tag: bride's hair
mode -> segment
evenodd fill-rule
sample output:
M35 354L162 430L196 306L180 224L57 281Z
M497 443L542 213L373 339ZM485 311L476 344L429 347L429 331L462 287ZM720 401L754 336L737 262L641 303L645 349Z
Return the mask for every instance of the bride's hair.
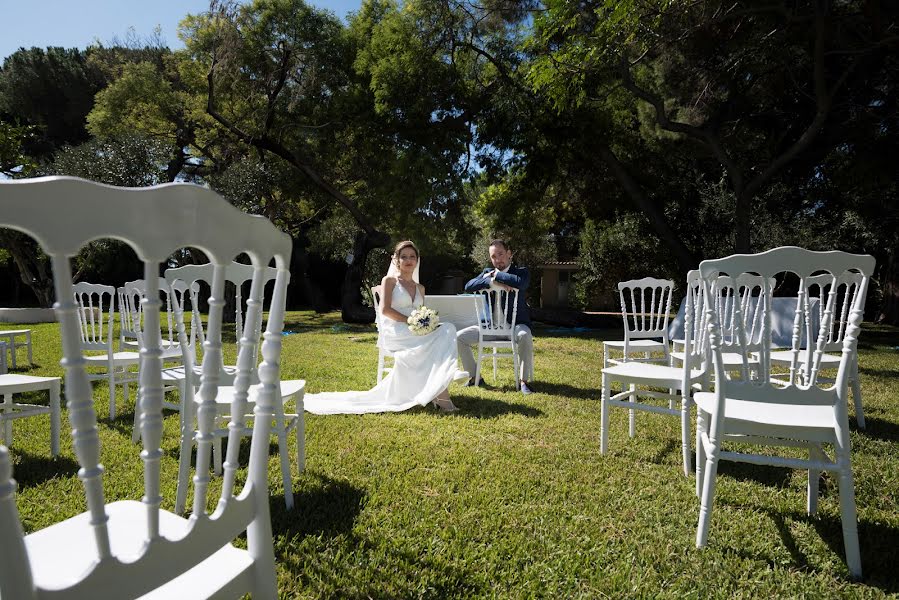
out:
M419 252L417 248L413 242L409 240L405 240L398 243L395 248L392 258L392 261L399 267L399 260L401 252L406 248L411 248L415 252L416 258L419 258Z

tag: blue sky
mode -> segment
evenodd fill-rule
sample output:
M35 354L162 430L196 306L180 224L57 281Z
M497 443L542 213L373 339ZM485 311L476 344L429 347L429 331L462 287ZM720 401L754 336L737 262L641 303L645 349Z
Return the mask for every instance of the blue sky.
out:
M0 62L19 48L58 46L84 48L97 40L107 45L115 36L123 40L132 27L136 35L143 37L150 35L157 26L161 27L163 37L171 49L183 46L176 34L178 22L187 14L208 10L209 0L0 0ZM306 0L312 4L329 10L343 19L348 12L358 10L362 0Z

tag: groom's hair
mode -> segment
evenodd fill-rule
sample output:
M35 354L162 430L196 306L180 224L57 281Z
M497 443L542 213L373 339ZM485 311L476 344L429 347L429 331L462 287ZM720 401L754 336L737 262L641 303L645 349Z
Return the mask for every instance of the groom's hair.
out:
M503 239L497 238L490 241L488 248L495 246L501 246L504 250L509 251L510 249L508 243Z

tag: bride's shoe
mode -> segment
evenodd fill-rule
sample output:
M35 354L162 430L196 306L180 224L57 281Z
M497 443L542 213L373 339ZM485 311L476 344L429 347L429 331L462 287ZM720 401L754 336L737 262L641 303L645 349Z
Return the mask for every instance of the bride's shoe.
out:
M433 401L434 404L440 412L445 413L452 413L456 412L460 410L457 406L454 405L450 398L445 399L435 398Z

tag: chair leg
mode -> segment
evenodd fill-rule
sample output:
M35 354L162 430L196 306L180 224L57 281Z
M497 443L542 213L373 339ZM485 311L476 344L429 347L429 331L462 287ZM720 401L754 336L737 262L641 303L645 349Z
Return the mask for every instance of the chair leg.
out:
M688 391L682 396L681 403L682 450L684 475L690 477L691 465L690 436L690 399Z
M629 411L629 437L634 438L636 433L635 426L635 410L631 408ZM634 384L630 384L629 389L630 393L628 399L630 403L636 403L636 387Z
M12 419L8 419L3 421L2 429L0 429L0 435L2 435L2 443L7 446L12 446ZM3 414L11 414L12 412L11 406L13 398L13 394L3 394L3 405L1 409Z
M607 450L609 419L609 408L608 401L610 397L610 383L606 374L602 374L601 416L600 427L600 450L601 454L605 454Z
M110 365L107 378L108 379L109 399L109 420L112 421L116 418L116 403L115 399L116 393L116 381L114 368Z
M141 435L140 430L141 419L140 394L140 390L139 387L134 409L134 420L131 440L134 444L138 443Z
M521 374L520 358L518 354L516 346L513 345L512 349L513 351L513 361L514 371L515 377L514 384L516 391L520 391L521 389L520 383L522 379Z
M383 376L384 366L384 362L385 360L383 352L379 350L378 364L377 377L377 383L381 382Z
M852 366L852 371L850 377L850 382L855 408L856 418L859 429L865 429L865 422L862 404L862 395L858 371L858 363L856 358Z
M58 382L52 386L50 391L51 425L51 456L54 457L59 453L60 435L60 386Z
M296 401L297 418L297 422L295 427L296 431L297 453L298 473L302 474L305 469L305 424L303 400L301 398Z
M696 496L701 499L702 495L703 476L706 457L705 450L702 439L702 433L706 431L707 415L697 406L697 423L695 443L696 445L696 459L695 466L696 470L695 477Z
M855 482L852 476L852 468L849 458L849 448L848 439L846 439L842 451L838 446L836 460L840 468L839 474L840 480L840 517L843 523L843 545L846 551L846 564L849 568L849 573L856 579L862 579L862 561L858 546L858 515L855 509ZM841 445L838 440L837 445Z
M493 347L492 351L493 373L493 379L495 385L497 376L497 349Z
M713 445L708 450L708 455L706 460L702 493L699 519L696 538L696 548L703 548L707 543L714 501L714 497L718 462L718 448Z
M213 473L217 476L221 476L223 472L222 449L222 437L218 435L214 435L212 443L213 449L212 455L213 465Z
M480 373L483 354L482 350L483 350L479 344L478 349L478 354L477 358L475 376L474 383L475 387L478 387L481 380Z
M275 417L275 429L278 439L278 446L281 470L284 489L284 497L287 510L293 509L294 501L292 486L292 479L290 467L286 421L283 415L283 407L282 405L281 416Z
M820 470L809 468L808 473L807 498L807 514L811 516L817 512L819 489L819 484L821 472ZM823 453L818 446L813 445L809 447L809 460L819 460L825 458Z
M192 400L185 391L186 381L181 383L182 389L181 422L178 478L176 494L175 513L182 514L185 508L187 496L193 441L193 415L190 404Z

